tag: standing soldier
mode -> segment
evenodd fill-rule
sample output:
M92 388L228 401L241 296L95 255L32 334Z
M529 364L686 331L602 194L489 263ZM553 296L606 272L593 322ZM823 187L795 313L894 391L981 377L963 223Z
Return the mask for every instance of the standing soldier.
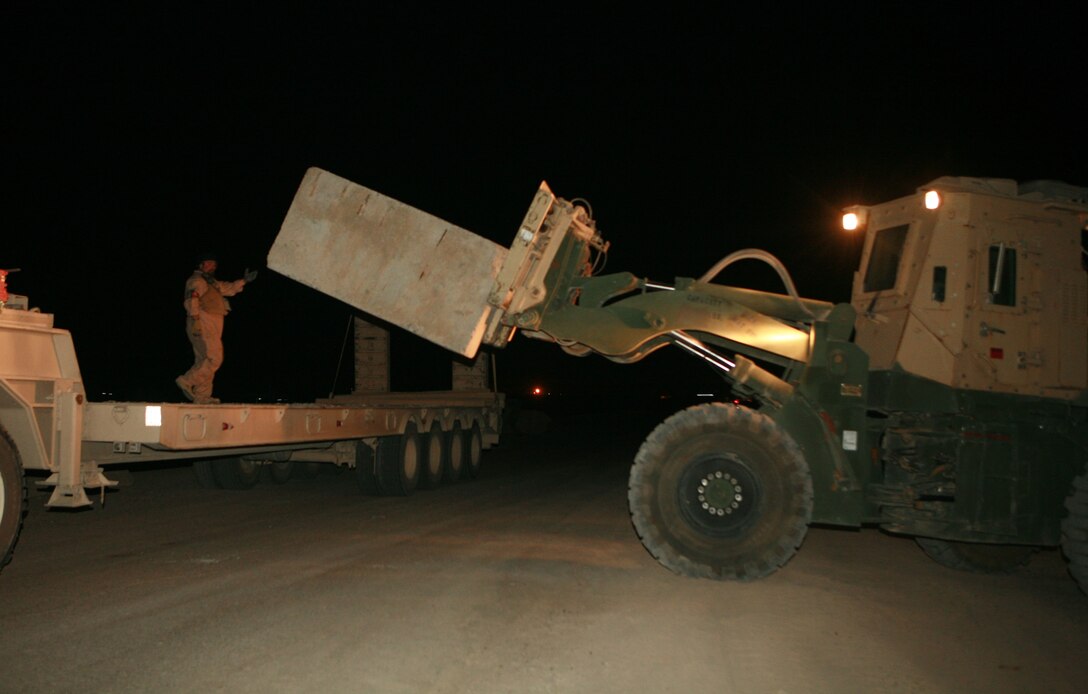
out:
M222 364L224 356L222 337L225 316L231 308L226 298L242 291L245 285L255 279L257 272L247 269L242 279L229 282L219 281L214 276L217 266L217 259L211 254L203 254L197 258L197 267L186 282L184 306L187 313L187 333L194 351L194 364L186 373L176 379L176 383L188 399L199 404L218 404L220 399L212 397L213 381L216 372Z

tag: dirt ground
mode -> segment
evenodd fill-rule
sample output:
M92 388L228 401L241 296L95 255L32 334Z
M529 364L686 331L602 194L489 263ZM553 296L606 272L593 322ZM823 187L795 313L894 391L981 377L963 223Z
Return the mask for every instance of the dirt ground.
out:
M7 692L642 692L1082 692L1088 675L1088 600L1069 577L1059 552L1044 552L1013 576L979 576L941 568L910 541L867 529L860 532L813 528L800 552L782 571L747 585L688 579L668 573L644 551L630 526L626 506L626 473L641 436L560 429L544 436L524 436L486 453L482 478L403 498L364 497L347 471L239 492L199 489L188 466L123 472L124 488L107 496L106 507L83 513L44 512L44 494L32 491L32 508L13 563L0 574L0 690Z

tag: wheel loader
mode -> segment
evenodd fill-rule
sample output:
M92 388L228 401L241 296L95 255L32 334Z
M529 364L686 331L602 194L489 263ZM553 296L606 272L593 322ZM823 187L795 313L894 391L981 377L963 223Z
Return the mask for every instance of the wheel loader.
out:
M626 272L599 273L608 247L586 205L559 198L542 182L508 248L319 168L305 175L267 260L271 268L471 359L481 347L501 348L518 334L554 343L572 356L598 355L620 363L636 362L663 348L683 350L722 374L738 402L705 403L675 413L648 434L630 470L628 501L633 528L650 554L668 569L686 576L747 581L768 575L785 565L803 543L809 525L872 526L913 538L936 562L959 569L1004 573L1022 564L1039 548L1061 548L1081 589L1088 589L1088 283L1085 252L1088 189L1055 182L943 176L892 202L845 209L844 226L865 237L850 301L836 304L801 297L782 262L761 249L738 249L696 277L658 283ZM739 262L766 262L782 280L780 293L728 285L729 268Z

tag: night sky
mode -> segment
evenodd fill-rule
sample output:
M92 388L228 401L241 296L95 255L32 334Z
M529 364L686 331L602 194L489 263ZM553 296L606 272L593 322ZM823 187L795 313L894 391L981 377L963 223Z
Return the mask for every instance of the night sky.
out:
M262 272L236 300L226 327L226 360L215 387L224 400L311 399L350 388L350 349L337 379L337 362L352 309L264 268L265 259L306 167L319 166L507 246L542 179L561 197L588 199L599 228L612 245L606 271L627 271L661 281L698 276L725 254L748 246L767 249L783 260L806 297L847 301L860 245L837 228L841 207L899 197L942 175L1061 180L1087 186L1085 9L1075 3L984 3L974 11L948 3L805 4L806 10L769 2L766 10L703 9L611 3L604 10L556 3L477 11L472 4L356 3L293 11L252 7L226 14L219 6L157 4L136 14L89 9L38 9L40 3L6 2L2 9L5 217L0 267L21 267L8 284L72 332L90 399L181 401L172 380L192 363L181 304L184 283L202 249L219 254L221 279L237 279L248 266ZM516 394L538 381L553 390L665 393L721 384L707 368L675 350L630 367L567 356L553 346L519 338L499 354L500 388ZM448 387L446 354L410 335L394 332L394 386L404 389ZM720 281L776 290L771 271L742 264Z

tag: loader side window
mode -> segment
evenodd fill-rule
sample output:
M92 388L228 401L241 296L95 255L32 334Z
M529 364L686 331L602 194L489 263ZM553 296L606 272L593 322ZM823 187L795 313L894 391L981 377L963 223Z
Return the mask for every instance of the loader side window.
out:
M1007 306L1016 306L1016 251L1003 244L989 246L989 259L988 288L990 303L994 305Z
M935 266L933 269L932 294L932 300L943 303L945 301L947 281L947 266Z
M866 271L863 288L863 292L876 292L894 288L896 282L898 270L909 228L908 224L876 230Z

